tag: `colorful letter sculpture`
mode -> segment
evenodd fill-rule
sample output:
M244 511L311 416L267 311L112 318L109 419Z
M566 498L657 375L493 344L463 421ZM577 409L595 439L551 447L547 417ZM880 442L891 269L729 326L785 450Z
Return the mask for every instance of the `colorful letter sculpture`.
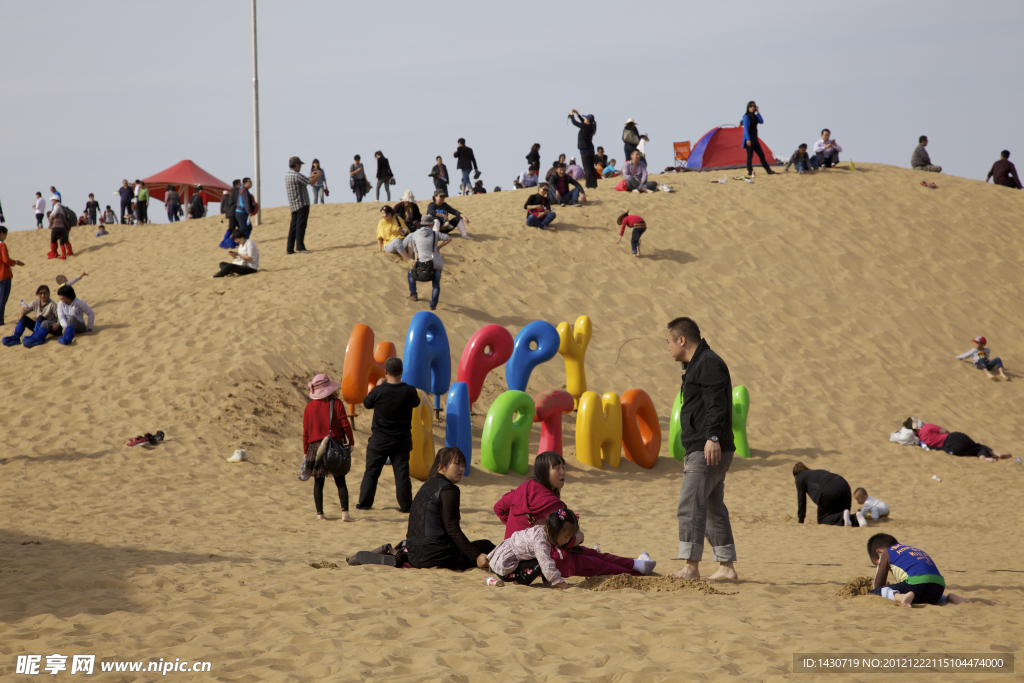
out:
M522 475L527 474L529 462L529 435L534 421L535 407L532 397L521 391L511 390L503 393L494 401L487 415L481 439L481 463L484 468L503 475L510 469Z
M427 480L434 458L434 442L432 429L433 417L426 393L419 390L420 405L414 409L411 422L413 446L410 455L410 476L422 481Z
M608 393L601 396L594 392L589 391L584 393L580 399L577 417L576 438L576 457L579 462L601 469L603 460L615 468L619 468L622 445L622 409L618 394Z
M653 401L647 393L640 389L630 389L621 395L622 419L622 444L627 458L643 468L651 469L658 459L662 441L661 428Z
M741 385L733 388L733 407L732 424L736 455L745 458L751 458L751 453L746 433L746 423L749 412L750 398L747 388Z
M671 456L681 462L685 462L685 449L681 441L681 434L680 415L683 404L683 395L681 390L677 395L674 401L670 421L670 452Z
M505 328L495 324L488 324L474 333L467 343L460 360L457 373L457 381L467 383L469 391L469 400L471 405L479 399L485 377L491 371L507 362L512 357L514 342L512 335ZM489 346L490 352L486 352Z
M538 452L553 451L563 455L562 427L562 415L571 412L574 407L574 399L568 392L561 390L553 390L539 394L534 397L536 409L534 421L541 423L541 434Z
M558 351L563 357L566 370L566 390L575 400L574 406L578 406L578 402L583 393L587 391L587 384L585 370L585 356L592 334L592 325L589 317L582 315L577 318L574 327L570 329L569 324L565 322L559 323L557 330L560 340Z
M350 406L349 415L356 416L355 407L365 399L368 393L385 373L383 365L388 358L397 356L395 345L390 342L381 342L376 345L376 352L374 352L374 331L365 324L356 324L353 329L346 350L343 368L342 387L342 398Z
M536 366L549 360L558 352L560 341L558 333L555 327L546 321L535 321L526 325L515 338L514 347L512 354L506 365L506 380L509 390L525 392L531 373ZM531 343L536 343L537 349L530 349Z
M407 332L403 358L404 372L403 379L406 383L435 396L435 409L440 410L440 396L448 391L451 378L451 361L449 341L443 323L437 315L428 311L420 311L414 315Z
M469 388L465 382L455 382L451 387L447 395L446 408L446 431L445 446L459 448L465 457L465 475L469 475L472 455L472 429L470 414Z

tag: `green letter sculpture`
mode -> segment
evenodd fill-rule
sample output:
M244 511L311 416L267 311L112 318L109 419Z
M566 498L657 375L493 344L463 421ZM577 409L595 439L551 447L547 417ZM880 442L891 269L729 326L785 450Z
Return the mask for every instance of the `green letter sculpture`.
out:
M481 439L481 464L485 469L504 475L510 468L517 473L523 475L527 474L529 462L529 435L534 421L535 407L533 399L523 391L510 390L501 394L494 402L488 411Z

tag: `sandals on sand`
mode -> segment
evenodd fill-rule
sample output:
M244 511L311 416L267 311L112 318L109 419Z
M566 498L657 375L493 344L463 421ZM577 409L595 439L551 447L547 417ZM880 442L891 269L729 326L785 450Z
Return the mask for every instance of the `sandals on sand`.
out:
M930 189L937 189L937 185L933 183L929 183L925 181L921 181L921 185Z
M139 435L128 441L126 444L127 447L132 447L143 444L148 443L149 439L145 436Z
M145 444L155 445L164 440L165 436L164 432L158 430L155 435L148 433L134 437L126 443L127 448Z

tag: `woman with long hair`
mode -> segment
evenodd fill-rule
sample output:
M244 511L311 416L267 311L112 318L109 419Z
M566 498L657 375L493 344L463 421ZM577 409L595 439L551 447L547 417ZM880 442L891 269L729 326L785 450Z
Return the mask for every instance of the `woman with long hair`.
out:
M770 175L774 173L768 163L758 138L758 125L763 123L763 118L759 113L759 109L754 101L749 101L746 110L741 120L744 130L743 145L746 150L746 164L748 176L753 174L752 162L753 154L756 152L766 173Z
M460 511L461 495L457 484L462 478L465 468L465 458L460 449L453 447L438 449L428 477L415 496L410 513L406 542L409 564L416 568L442 568L461 571L475 567L488 568L487 556L496 546L488 540L469 541L460 525L461 515Z
M494 506L495 513L506 526L505 539L509 538L515 532L528 529L538 523L542 523L552 513L566 506L560 495L565 482L565 459L555 451L546 451L538 455L534 463L534 476L502 497ZM635 560L597 551L583 546L584 536L582 530L573 541L568 544L569 551L552 548L552 557L562 576L592 576L622 574L645 575L652 571L656 564L645 551Z
M311 166L311 173L319 170L322 173L317 181L311 185L313 192L313 198L312 203L315 204L319 203L324 205L325 201L325 196L329 196L329 191L326 184L326 177L318 159L313 159Z
M327 471L322 458L317 459L317 452L322 441L328 434L339 440L347 440L349 447L354 446L353 432L348 419L343 400L339 394L340 384L331 380L327 374L318 374L308 384L310 401L305 408L303 418L303 448L304 458L299 478L306 482L311 476L314 480L314 500L318 519L325 519L323 504L323 492ZM348 511L348 491L344 475L333 475L338 490L343 522L354 522Z
M540 143L534 143L526 157L529 166L535 164L539 170L540 166L540 156L539 152L541 147Z
M376 201L380 201L379 195L382 184L386 192L387 201L391 201L390 192L390 187L393 177L393 173L388 160L379 149L374 153L377 161L376 184Z

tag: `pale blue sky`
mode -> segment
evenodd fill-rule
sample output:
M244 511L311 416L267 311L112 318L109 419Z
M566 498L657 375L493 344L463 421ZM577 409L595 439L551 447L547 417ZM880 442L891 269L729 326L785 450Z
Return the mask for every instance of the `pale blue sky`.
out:
M263 205L285 205L283 181L288 156L319 157L327 173L332 202L355 200L345 181L352 155L360 153L372 175L377 148L390 158L400 192L410 187L423 200L432 188L427 173L440 153L454 174L455 140L462 135L476 151L486 186L510 188L532 142L539 142L545 169L557 153L575 154L576 131L564 118L573 107L598 118L596 142L620 159L622 122L632 116L652 139L647 152L653 169L672 164L672 141L696 140L714 125L737 123L747 101L755 98L765 119L760 136L782 157L829 126L847 159L907 166L919 134L929 134L932 160L951 174L981 179L1005 147L1024 163L1022 137L1024 4L1018 1L696 2L377 2L261 1L259 21ZM33 228L33 194L55 184L71 207L80 212L90 191L112 206L121 179L147 177L187 157L225 181L253 173L250 16L247 0L132 2L116 0L33 2L0 0L0 84L3 94L0 133L0 198L11 230ZM163 223L162 205L154 204L150 216Z

